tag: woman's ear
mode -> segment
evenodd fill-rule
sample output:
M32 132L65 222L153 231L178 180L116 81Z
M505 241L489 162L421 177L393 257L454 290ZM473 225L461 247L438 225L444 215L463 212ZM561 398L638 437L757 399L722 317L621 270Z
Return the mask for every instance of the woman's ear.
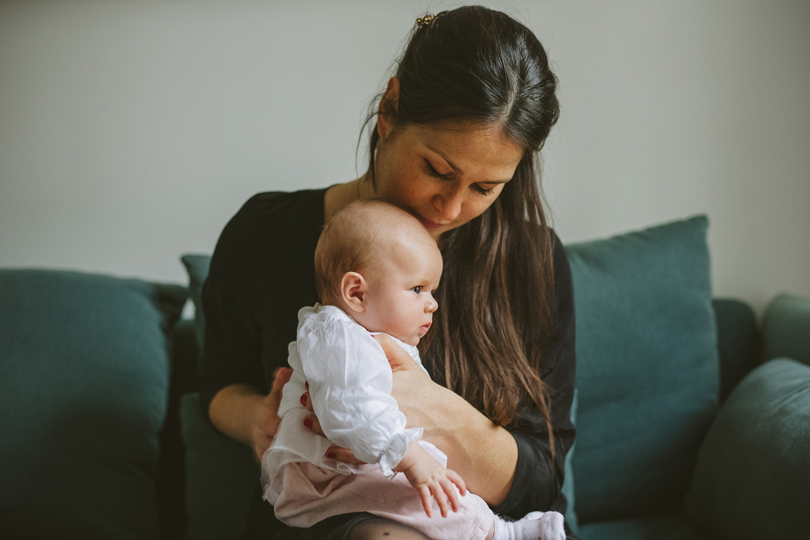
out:
M381 141L385 140L393 129L393 124L391 120L391 114L396 111L399 97L400 83L397 77L395 76L389 79L387 88L379 104L377 120L377 130Z
M361 274L354 272L346 272L341 279L340 290L341 297L347 307L355 312L360 313L366 311L366 305L367 283Z

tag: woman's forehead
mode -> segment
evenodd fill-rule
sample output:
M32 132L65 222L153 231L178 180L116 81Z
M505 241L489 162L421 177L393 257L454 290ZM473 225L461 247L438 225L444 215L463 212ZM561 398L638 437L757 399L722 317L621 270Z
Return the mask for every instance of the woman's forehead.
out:
M461 175L481 166L514 170L524 153L524 149L506 137L499 125L464 121L448 121L426 126L419 125L409 126L409 134L416 145L442 158Z

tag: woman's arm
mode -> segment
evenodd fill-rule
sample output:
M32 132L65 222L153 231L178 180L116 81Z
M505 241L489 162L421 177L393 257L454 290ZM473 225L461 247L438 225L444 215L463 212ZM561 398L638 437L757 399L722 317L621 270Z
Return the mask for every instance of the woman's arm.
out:
M408 420L408 427L418 426L424 429L424 439L432 443L448 455L448 467L459 473L464 480L469 490L478 495L491 505L498 505L506 499L513 481L518 457L517 445L511 434L503 428L497 426L457 394L431 381L406 352L384 335L375 336L384 349L394 372L395 383L393 395Z
M450 390L436 385L439 391L435 393L433 408L438 414L429 415L421 425L425 428L424 438L434 444L448 455L448 466L458 472L464 479L469 489L493 506L501 504L509 493L514 479L518 457L518 449L515 440L507 430L494 424L490 420L462 398ZM405 400L399 401L401 409ZM426 405L423 395L420 401ZM413 412L417 412L414 408L408 407Z
M569 264L561 242L554 236L555 311L554 326L550 341L543 351L544 363L541 378L551 389L551 421L555 439L555 458L552 462L548 433L544 418L533 402L520 413L516 426L509 431L497 426L461 397L428 379L403 351L396 346L389 355L394 371L394 395L401 409L408 418L408 424L425 428L425 437L447 454L450 466L462 475L471 491L477 494L494 507L496 512L518 518L530 511L551 509L564 512L566 500L560 496L565 455L574 442L575 429L569 418L575 382L575 325L572 281Z
M280 421L278 414L284 384L289 380L292 370L285 367L276 371L271 391L267 396L263 395L250 385L242 384L232 384L221 389L212 399L209 408L209 416L215 427L225 434L251 447L259 460L272 441L277 431Z

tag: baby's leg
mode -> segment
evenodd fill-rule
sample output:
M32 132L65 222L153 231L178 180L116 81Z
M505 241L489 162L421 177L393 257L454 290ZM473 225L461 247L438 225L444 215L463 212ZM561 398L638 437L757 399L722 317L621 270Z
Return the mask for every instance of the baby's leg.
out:
M408 526L386 519L375 517L375 518L365 521L354 526L349 533L345 540L379 540L383 538L386 540L431 540L420 532Z
M366 511L378 516L404 524L420 532L433 540L457 540L461 539L480 540L487 540L492 538L493 527L495 516L485 502L479 497L469 492L463 497L459 495L459 512L448 511L447 517L442 517L437 503L433 500L433 517L427 516L417 492L401 474L389 481L380 476L386 485L379 482L369 483L367 495L372 496L377 502L376 507Z
M376 482L368 486L370 491L379 490L381 495L380 500L383 504L366 512L404 524L422 533L433 540L457 540L461 539L490 540L565 540L565 534L562 515L557 512L533 512L518 521L507 521L493 514L486 502L476 495L469 493L463 497L459 497L460 507L458 512L448 512L447 518L442 518L437 504L434 500L433 518L426 517L421 501L413 488L400 474L389 482L387 487Z
M286 524L296 527L307 527L334 515L357 512L367 512L407 526L434 540L565 540L562 516L556 512L532 512L519 521L509 522L494 515L487 504L479 497L471 493L459 498L460 506L458 513L450 511L444 519L434 499L433 518L427 517L418 494L403 475L399 474L388 481L377 468L368 473L348 476L340 475L306 463L291 463L284 467L284 489L275 506L276 516Z
M284 488L274 507L276 516L283 522L293 527L307 527L334 515L357 512L367 512L413 528L433 540L455 540L459 539L484 540L491 537L494 515L484 501L472 494L459 498L460 506L459 512L449 512L447 518L442 518L438 505L434 500L434 517L428 519L417 492L401 473L390 480L386 479L378 469L368 473L348 476L337 475L306 463L291 463L284 466L283 473Z

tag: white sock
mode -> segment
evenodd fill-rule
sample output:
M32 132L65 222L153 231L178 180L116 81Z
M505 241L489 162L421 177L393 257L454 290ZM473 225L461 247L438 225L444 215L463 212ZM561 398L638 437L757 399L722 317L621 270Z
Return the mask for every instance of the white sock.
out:
M563 516L557 512L551 511L547 512L531 512L518 521L506 521L496 515L494 519L494 531L493 540L565 540L564 521Z

